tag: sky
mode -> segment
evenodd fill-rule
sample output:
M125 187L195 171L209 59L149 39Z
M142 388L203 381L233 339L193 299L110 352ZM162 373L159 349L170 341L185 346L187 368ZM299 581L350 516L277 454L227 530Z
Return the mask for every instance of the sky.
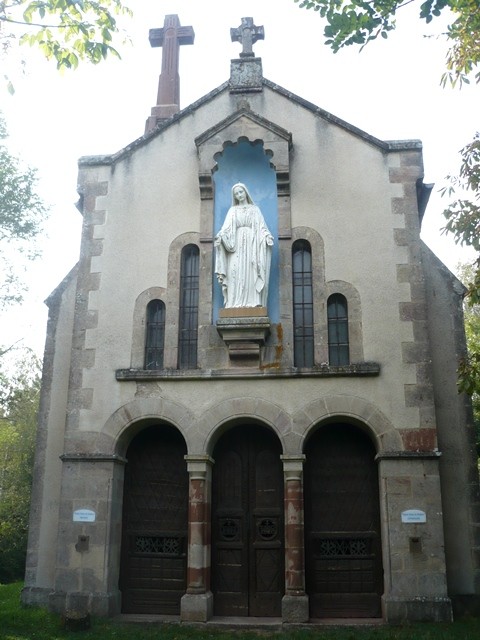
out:
M468 251L458 249L451 237L440 233L444 222L442 212L448 201L439 194L447 175L458 173L460 149L472 139L479 126L480 86L468 85L460 90L440 87L447 48L441 34L448 22L441 17L428 25L417 18L419 0L398 11L396 31L362 49L349 47L334 55L324 43L322 21L316 12L301 9L291 0L129 0L135 16L121 22L131 42L120 45L121 60L113 58L97 66L84 63L76 71L60 74L53 64L25 46L8 54L6 69L15 84L13 97L0 88L0 108L6 119L11 150L31 166L38 168L40 194L51 209L42 242L43 258L29 266L26 276L30 289L22 306L13 307L0 316L1 346L18 342L42 355L48 312L43 302L78 260L81 218L76 208L77 161L80 156L114 153L142 135L146 119L155 103L161 64L161 50L149 47L148 29L162 27L165 14L178 13L182 25L194 27L196 43L180 48L181 109L229 79L230 60L239 56L241 45L230 41L230 27L238 27L242 17L252 16L256 25L264 25L265 39L254 44L255 54L262 58L263 76L381 140L421 139L424 151L425 182L435 183L422 227L422 238L451 270L472 256Z

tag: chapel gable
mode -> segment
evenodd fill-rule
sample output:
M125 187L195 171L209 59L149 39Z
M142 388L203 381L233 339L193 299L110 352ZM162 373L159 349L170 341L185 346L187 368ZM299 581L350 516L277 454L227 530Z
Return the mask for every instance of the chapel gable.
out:
M81 158L79 178L83 227L79 264L49 301L50 316L43 383L24 602L46 606L59 613L174 616L183 623L206 623L218 616L233 625L252 619L316 625L319 619L378 618L396 624L419 620L450 621L454 611L479 602L478 530L478 474L472 450L469 404L456 391L456 361L465 348L462 320L462 289L421 242L419 222L427 201L420 141L381 141L264 78L261 61L252 50L265 31L247 16L229 35L242 49L231 63L229 80L185 109L180 109L178 65L181 45L193 44L194 31L170 14L161 28L150 31L150 44L163 48L158 95L143 136L114 155Z

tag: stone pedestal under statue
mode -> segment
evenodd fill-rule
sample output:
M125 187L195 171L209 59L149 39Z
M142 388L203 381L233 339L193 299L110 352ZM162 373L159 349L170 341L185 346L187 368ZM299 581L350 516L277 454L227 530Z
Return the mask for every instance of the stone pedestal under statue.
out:
M249 307L247 308L228 308L220 310L217 322L217 330L228 348L231 362L237 366L260 366L260 348L264 346L270 331L270 321L265 307Z

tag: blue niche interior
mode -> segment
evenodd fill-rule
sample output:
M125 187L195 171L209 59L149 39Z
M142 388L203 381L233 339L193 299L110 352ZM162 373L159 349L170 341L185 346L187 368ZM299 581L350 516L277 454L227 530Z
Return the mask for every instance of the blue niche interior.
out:
M267 225L274 238L268 298L268 314L272 322L279 322L279 301L278 297L279 273L278 222L276 179L276 175L269 158L265 153L261 142L251 143L247 141L242 141L225 148L223 153L215 155L218 169L213 175L215 197L214 202L214 237L218 232L232 203L231 190L234 184L240 182L245 184L254 202L260 209ZM218 310L223 307L223 298L220 286L214 274L213 293L213 317L214 323L218 318Z

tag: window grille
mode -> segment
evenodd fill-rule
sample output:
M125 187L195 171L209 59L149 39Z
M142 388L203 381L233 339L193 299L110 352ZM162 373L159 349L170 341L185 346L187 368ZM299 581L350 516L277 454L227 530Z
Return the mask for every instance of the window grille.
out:
M182 555L182 538L175 536L163 536L141 535L134 536L134 553L139 554L152 554L170 556L178 556Z
M151 300L147 306L146 323L145 358L145 369L162 369L164 365L164 348L165 326L165 304L160 300Z
M342 539L336 538L327 538L319 541L318 548L318 555L325 557L350 556L350 557L359 556L366 556L371 555L371 540L364 538L346 538Z
M327 305L328 327L329 364L333 366L340 366L349 364L349 346L348 323L348 310L346 298L340 294L333 294L328 299Z
M182 249L181 260L180 289L179 332L179 350L178 367L181 369L197 368L198 317L199 285L199 250L197 246L193 245L187 245Z
M299 240L293 243L292 252L293 299L294 360L294 366L299 367L312 367L314 363L314 333L313 310L312 266L311 247L307 241Z

